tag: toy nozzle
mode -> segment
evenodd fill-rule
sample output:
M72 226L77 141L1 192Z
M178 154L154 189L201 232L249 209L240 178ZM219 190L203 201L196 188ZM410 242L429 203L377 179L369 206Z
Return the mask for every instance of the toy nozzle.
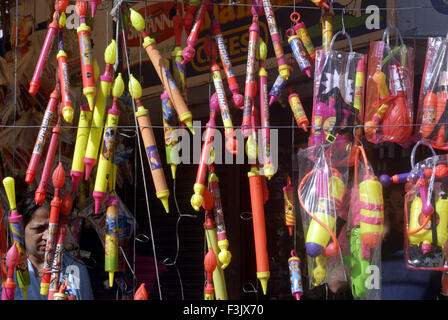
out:
M113 271L109 271L109 287L111 288L113 287L114 279L114 273Z
M187 127L194 136L195 133L192 122L191 120L185 120L184 122Z
M171 171L173 179L177 178L176 177L176 169L178 167L174 164L169 165L171 166Z

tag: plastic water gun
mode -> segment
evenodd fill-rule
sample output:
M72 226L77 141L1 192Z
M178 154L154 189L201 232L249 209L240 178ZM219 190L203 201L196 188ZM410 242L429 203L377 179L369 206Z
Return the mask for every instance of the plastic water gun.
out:
M268 24L268 27L273 45L275 53L277 59L279 74L286 80L288 80L290 74L289 67L285 59L281 42L280 34L278 30L273 9L269 0L262 0L262 2L265 12L266 19Z
M69 74L67 60L67 55L64 50L63 39L63 33L59 30L59 50L57 55L58 67L58 77L60 86L60 90L62 109L62 115L64 119L67 123L71 123L73 119L73 110L70 92Z
M35 69L32 79L30 83L29 94L35 95L39 89L43 71L50 49L52 46L56 34L61 27L60 22L61 17L63 22L65 19L65 11L68 5L69 1L67 0L57 0L54 5L55 11L53 16L53 20L48 27L48 30L40 53Z
M291 179L288 175L287 180L287 185L283 187L284 204L285 218L285 224L288 228L289 234L292 237L295 224L294 208L295 208L294 202L294 198L293 194L294 188L291 182Z
M50 282L48 296L48 300L55 300L54 296L59 290L60 284L59 286L62 261L62 257L64 248L65 240L67 230L66 221L67 216L70 214L72 207L73 202L69 192L66 191L61 203L60 215L56 245L54 252Z
M218 246L220 250L218 254L218 258L221 263L221 268L225 269L230 263L232 255L228 249L229 245L229 242L227 238L226 230L224 220L223 207L222 207L218 176L217 176L215 172L213 163L209 165L209 189L214 198L214 206L215 220L217 228Z
M183 59L182 64L184 65L191 61L194 57L196 52L194 48L198 41L198 37L200 29L207 11L208 0L203 0L200 4L196 12L194 24L189 33L187 40L187 45L182 51L182 55Z
M97 7L101 4L102 0L89 0L89 3L91 7L91 14L92 18L94 18L96 13Z
M70 174L72 181L72 192L75 193L77 189L79 182L84 174L84 157L86 150L88 137L89 137L90 128L92 117L92 112L90 109L88 104L83 104L85 105L80 106L80 112L77 132L75 146L73 154L73 159Z
M303 293L302 279L300 267L301 262L300 258L296 255L294 251L292 250L291 252L291 256L288 260L289 269L290 275L290 279L291 291L292 295L297 299L295 300L300 300L301 297Z
M80 24L77 30L79 42L79 47L81 60L83 87L83 93L87 99L91 110L93 110L94 106L96 92L96 88L94 78L94 70L92 52L92 48L90 36L91 32L91 28L86 24L86 20L88 8L88 3L84 1L76 1L76 12L80 19Z
M114 279L114 272L118 271L118 210L118 206L119 202L115 195L115 187L117 167L113 164L111 176L109 180L109 197L106 203L107 208L106 210L105 227L106 231L105 240L105 272L107 272L109 277L109 287L112 288Z
M28 185L32 183L36 174L37 170L46 142L48 136L49 128L53 124L53 120L57 115L57 108L58 100L59 96L58 85L56 84L55 88L51 94L48 102L36 140L28 167L26 173L25 181Z
M178 137L176 128L177 124L177 117L169 99L168 93L164 89L164 91L160 97L161 98L162 106L163 117L162 119L164 131L166 158L167 163L170 165L173 179L175 179L176 175L176 171L177 163L179 163L178 154L177 152L172 152L173 148L178 142Z
M17 285L14 280L14 271L18 264L20 259L19 252L14 242L6 254L6 264L8 268L6 281L2 282L2 300L14 300L15 294L15 289Z
M168 198L170 194L167 186L163 169L160 159L155 138L150 119L149 112L142 104L140 100L142 93L142 89L140 83L131 75L128 86L131 96L134 98L137 105L136 115L142 138L147 155L148 163L151 170L152 177L155 187L156 193L156 197L161 200L166 212L169 213L169 205Z
M44 201L46 196L48 184L56 152L60 133L60 118L58 116L56 126L52 130L51 138L46 157L39 184L35 192L35 201L37 205L41 205Z
M253 226L254 234L255 248L257 271L257 277L261 284L264 296L267 292L267 283L270 276L268 254L267 249L266 230L264 208L265 198L263 192L263 185L262 178L257 167L252 165L250 172L248 173L250 190Z
M258 39L259 27L259 15L261 12L261 8L256 6L255 5L256 1L254 1L254 5L252 5L251 9L252 17L252 21L251 25L249 29L249 38L247 59L246 72L245 89L244 93L243 116L241 128L242 134L246 138L251 134L254 129L251 126L251 119L250 121L252 107L255 103L256 90L255 67L256 52Z
M216 123L215 122L216 113L219 108L218 96L215 92L210 99L210 116L209 120L206 125L204 136L200 160L196 177L195 183L193 187L194 193L191 198L190 202L192 206L195 211L199 211L204 199L203 195L205 187L205 182L207 170L207 165L213 161L212 144Z
M339 251L339 246L338 241L334 232L337 212L341 204L345 189L340 172L334 168L325 173L325 168L317 168L310 171L302 180L299 185L298 192L298 198L300 203L304 210L311 218L307 232L305 245L307 254L315 260L317 266L313 271L314 283L316 286L320 285L326 276L326 271L324 267L328 256L336 256ZM302 191L304 183L312 174L315 175L317 200L317 208L319 208L316 212L312 213L305 207L302 197ZM334 241L329 245L330 238Z
M244 98L239 92L239 86L235 76L232 70L232 64L226 46L224 39L219 22L215 18L212 10L212 6L208 6L208 11L211 18L212 28L213 34L215 38L224 72L226 76L230 92L232 93L232 102L235 107L240 108L244 105Z
M307 51L304 46L299 36L295 34L293 29L288 29L286 34L288 38L288 42L301 71L305 73L310 79L311 77L312 63L309 56Z
M107 113L105 129L103 134L103 138L95 182L94 190L92 194L95 200L95 214L97 214L104 199L105 200L108 183L112 170L113 159L116 133L120 114L117 104L118 99L121 97L124 91L124 83L120 72L114 82L112 90L113 102Z
M167 67L161 54L157 47L155 40L149 36L143 31L145 27L144 20L141 14L131 8L130 20L135 29L141 33L144 40L142 44L156 70L164 88L166 89L172 103L179 117L179 120L185 124L194 135L194 132L192 125L192 115L188 108Z
M136 291L135 295L134 296L134 300L148 300L148 294L146 290L145 283L142 283Z
M55 190L54 196L50 204L50 214L48 232L48 238L46 243L40 288L40 294L44 296L48 295L50 283L52 267L57 239L59 220L62 201L60 194L65 182L65 172L60 161L59 164L53 173L52 180Z
M213 250L213 248L209 248L209 250L204 259L204 265L207 276L206 277L206 285L204 291L205 300L214 300L214 291L213 280L212 276L217 264L217 259L215 254Z
M274 102L278 101L278 99L280 95L282 90L286 85L287 81L279 74L274 82L274 83L270 91L269 92L269 106L271 106ZM294 71L293 70L290 66L290 72Z
M10 177L3 178L3 183L8 200L10 208L9 223L10 232L12 238L12 242L16 245L20 257L19 262L16 268L17 284L22 290L25 301L27 298L27 288L30 284L30 279L27 260L27 256L24 237L24 230L22 222L23 218L17 210L16 206L15 187L15 183L14 178Z
M93 168L98 163L98 155L103 131L105 112L105 108L108 96L110 95L112 84L114 80L111 74L112 65L116 62L116 43L113 39L106 49L104 56L106 65L105 68L105 72L100 77L100 83L95 106L92 117L91 127L88 133L87 147L84 146L83 135L80 142L80 147L81 153L74 156L74 160L77 164L76 169L72 169L76 174L74 179L79 180L82 172L82 166L79 162L82 157L85 167L85 179L87 181ZM83 156L81 151L85 149L85 153ZM85 130L85 134L87 134L87 128Z
M297 12L293 12L290 16L290 20L296 24L292 27L295 32L299 37L307 51L309 56L311 58L313 65L315 62L315 55L316 57L315 49L308 32L306 26L304 22L299 22L301 17L301 15Z
M328 11L330 12L324 11L326 12L322 12L321 18L322 30L322 47L323 49L328 51L330 48L331 41L333 37L333 26L334 14L332 10Z
M288 101L294 116L297 125L301 128L306 132L308 131L307 126L309 126L309 121L307 117L300 99L299 95L295 93L292 93L291 88L290 90L290 94L288 97Z

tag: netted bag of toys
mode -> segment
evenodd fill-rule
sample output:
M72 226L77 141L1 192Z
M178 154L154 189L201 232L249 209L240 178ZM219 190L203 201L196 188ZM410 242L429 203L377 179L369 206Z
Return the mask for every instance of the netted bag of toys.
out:
M316 146L327 143L333 143L343 152L337 152L334 160L344 162L342 156L346 155L343 151L353 142L353 127L362 124L363 118L364 84L364 80L366 57L364 54L354 52L352 46L351 37L344 31L339 31L334 36L331 41L329 50L320 49L316 53L312 122L312 129L308 144L310 146ZM345 36L348 40L350 52L335 50L333 48L336 38L340 35ZM359 137L362 133L361 125L355 133ZM350 165L353 165L353 157L350 161Z
M447 106L448 96L448 38L438 37L428 37L425 63L419 97L417 125L418 123L418 137L428 141L435 149L448 150L448 110Z
M404 228L405 226L404 251L406 268L410 269L425 270L433 270L444 271L448 270L448 265L446 247L448 236L448 159L446 155L436 155L429 143L422 140L420 140L413 149L411 156L411 161L412 169L407 178L407 191L404 201ZM415 150L421 144L425 144L433 151L433 156L415 164Z
M385 141L398 143L406 148L411 141L414 108L413 101L414 57L414 48L405 45L398 29L393 25L389 25L385 30L381 41L374 41L370 42L370 48L368 66L366 98L365 123L364 129L367 140L372 143L377 144ZM396 36L395 46L391 45L389 39L391 30L395 30Z
M346 245L349 249L346 258L345 262L349 267L350 282L352 294L355 299L370 300L377 300L381 299L381 243L384 230L384 212L383 189L382 185L377 178L371 166L368 161L366 154L362 146L357 146L355 153L355 159L353 181L353 185L351 192L350 208L347 220Z
M298 197L301 213L303 230L305 237L306 256L309 284L310 289L330 281L348 281L342 258L341 245L343 241L338 237L343 236L340 226L340 218L344 197L347 193L348 159L350 148L345 150L345 164L335 167L334 160L338 152L335 144L327 144L301 149L298 153L299 175Z

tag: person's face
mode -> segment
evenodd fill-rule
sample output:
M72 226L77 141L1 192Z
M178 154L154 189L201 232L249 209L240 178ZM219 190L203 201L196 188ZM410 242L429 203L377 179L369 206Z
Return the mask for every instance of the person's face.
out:
M33 217L26 226L24 231L25 235L25 245L27 253L38 259L43 261L45 252L46 242L48 238L49 212L50 214L49 207L39 207L34 213Z

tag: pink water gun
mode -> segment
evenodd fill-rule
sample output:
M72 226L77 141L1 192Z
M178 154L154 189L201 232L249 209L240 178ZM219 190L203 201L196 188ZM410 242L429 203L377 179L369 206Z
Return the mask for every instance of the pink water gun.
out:
M183 59L182 64L184 65L191 61L194 57L196 52L194 48L198 41L198 37L201 25L203 22L207 8L208 0L204 0L201 4L197 11L196 10L195 22L191 30L187 39L187 45L182 51L182 55Z
M14 271L17 266L19 262L19 253L15 243L13 244L6 254L6 264L8 268L6 281L2 285L2 300L14 300L15 294L16 283L14 281Z

